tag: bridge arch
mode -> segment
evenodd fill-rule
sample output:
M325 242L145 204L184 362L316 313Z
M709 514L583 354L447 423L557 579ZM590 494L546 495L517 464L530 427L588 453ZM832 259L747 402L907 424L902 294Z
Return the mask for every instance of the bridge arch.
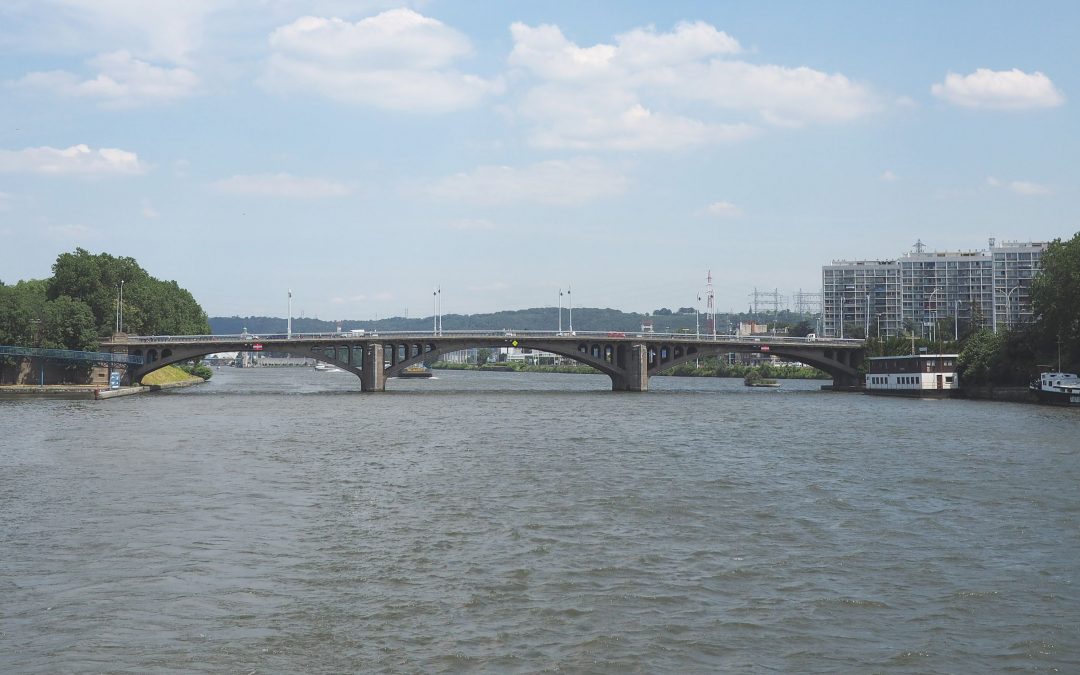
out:
M103 346L144 358L144 364L129 372L133 381L164 366L220 352L275 351L328 363L357 375L363 391L382 391L385 387L385 380L422 361L435 359L449 352L473 348L493 348L514 347L539 350L564 357L608 375L615 390L647 391L649 377L693 359L731 352L758 352L763 349L819 368L832 376L837 386L857 386L864 351L861 344L853 341L825 341L809 342L788 338L766 339L750 341L744 338L694 340L688 336L626 336L622 334L594 334L575 336L549 333L526 335L479 334L450 336L391 335L358 337L333 335L304 338L273 336L262 340L249 336L225 336L129 337Z

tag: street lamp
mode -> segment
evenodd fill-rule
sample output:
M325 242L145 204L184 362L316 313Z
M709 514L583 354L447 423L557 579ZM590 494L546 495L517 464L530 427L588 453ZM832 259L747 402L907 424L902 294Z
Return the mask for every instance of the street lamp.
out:
M701 299L700 294L697 297L697 304L695 304L695 337L699 339L700 338L699 321L699 307Z
M935 288L930 295L927 305L931 305L930 314L931 312L931 333L930 338L931 342L935 341L937 333L936 316L936 304L933 297L940 292L940 288Z
M1008 328L1012 328L1013 324L1012 317L1012 306L1011 295L1014 291L1018 290L1022 287L1018 285L1006 292L1006 323Z
M572 335L574 332L572 321L572 307L571 286L568 285L567 294L568 301L569 307L569 330Z
M563 336L563 289L559 287L558 292L558 334Z

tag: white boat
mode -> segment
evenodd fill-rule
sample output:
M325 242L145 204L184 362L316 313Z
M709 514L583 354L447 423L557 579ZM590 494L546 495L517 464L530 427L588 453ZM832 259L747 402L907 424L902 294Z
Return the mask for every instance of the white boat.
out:
M1054 372L1043 372L1038 379L1033 380L1029 388L1035 393L1040 402L1062 405L1075 405L1080 406L1080 376L1074 373Z
M925 398L942 398L952 396L959 388L959 379L956 369L958 354L918 354L874 357L869 358L869 372L865 375L864 393L872 394L907 396Z
M344 372L343 370L331 364L326 363L322 362L317 362L314 367L316 372L333 373L337 373Z

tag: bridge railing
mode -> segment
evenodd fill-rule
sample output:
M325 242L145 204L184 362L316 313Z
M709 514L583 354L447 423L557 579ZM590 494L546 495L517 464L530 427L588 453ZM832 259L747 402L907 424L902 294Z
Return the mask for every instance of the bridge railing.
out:
M742 336L736 335L689 333L665 333L613 331L545 331L508 329L504 330L472 330L431 332L404 331L325 332L256 335L247 333L227 335L136 336L130 335L117 343L151 344L156 343L198 343L217 342L226 343L249 342L280 342L322 340L356 341L360 340L454 338L470 339L477 338L565 338L642 339L700 343L705 342L786 345L818 345L823 344L858 347L864 340L847 338L813 338L761 335Z
M85 351L5 346L0 346L0 356L7 356L41 358L53 360L59 360L100 363L115 363L141 365L144 361L143 357L125 354L116 354L108 352L89 352Z

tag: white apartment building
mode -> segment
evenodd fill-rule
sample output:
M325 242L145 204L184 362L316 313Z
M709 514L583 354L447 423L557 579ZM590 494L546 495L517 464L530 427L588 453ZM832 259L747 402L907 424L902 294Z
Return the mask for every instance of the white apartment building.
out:
M1019 325L1032 320L1031 283L1047 244L1040 242L1003 242L999 245L991 238L989 250L975 251L927 252L920 241L912 252L894 260L837 261L822 268L822 335L829 337L849 337L854 327L859 335L891 337L912 332L921 337L936 339L935 330L945 330L945 319L951 319L952 333L972 322L995 329Z

